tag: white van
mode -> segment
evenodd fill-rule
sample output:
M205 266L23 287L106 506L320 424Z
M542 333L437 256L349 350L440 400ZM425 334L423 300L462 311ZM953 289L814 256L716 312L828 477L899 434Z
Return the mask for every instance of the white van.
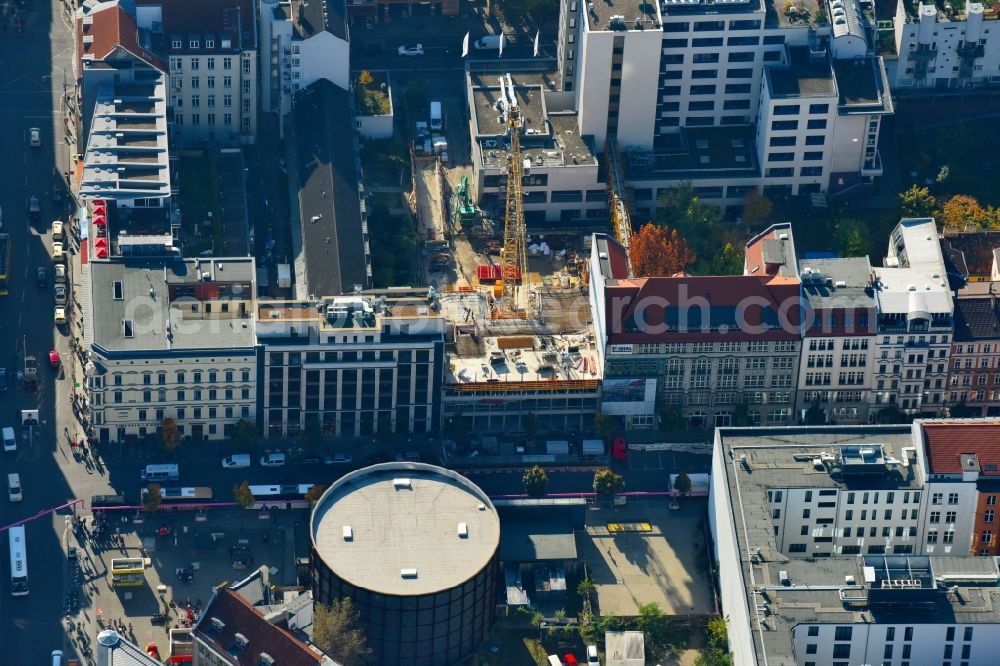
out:
M238 469L250 467L251 463L251 456L248 454L233 454L221 460L222 467L226 469Z
M4 452L16 452L17 446L15 435L13 427L4 427L2 431L3 447Z
M20 479L18 473L10 473L7 475L8 495L9 501L14 502L19 502L23 499Z
M59 650L53 650L51 654L51 660L52 666L62 666L63 651Z
M443 123L442 106L440 101L430 101L430 129L437 131L443 129Z
M547 660L548 666L563 666L563 665L559 657L555 655L549 655Z
M177 464L151 464L144 467L141 471L141 480L146 482L175 481L179 480L179 468Z

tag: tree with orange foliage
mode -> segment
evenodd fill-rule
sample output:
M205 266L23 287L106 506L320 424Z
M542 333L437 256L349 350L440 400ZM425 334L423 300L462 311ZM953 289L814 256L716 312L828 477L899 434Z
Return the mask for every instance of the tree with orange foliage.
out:
M988 228L997 215L992 208L983 208L976 198L966 195L959 194L950 198L943 206L941 215L944 226L962 229L969 225L973 225L978 228Z
M647 223L631 238L630 257L634 274L638 277L656 277L669 276L684 270L697 259L676 229Z

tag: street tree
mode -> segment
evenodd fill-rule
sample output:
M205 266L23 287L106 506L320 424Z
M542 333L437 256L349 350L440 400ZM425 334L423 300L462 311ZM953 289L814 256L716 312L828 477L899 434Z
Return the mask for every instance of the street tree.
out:
M327 488L327 485L321 484L315 484L308 490L304 496L305 501L312 503L317 501L323 495Z
M335 600L328 606L319 602L314 602L312 642L330 657L344 666L361 666L370 662L371 652L367 645L366 636L359 627L360 613L353 605L350 597L339 600Z
M249 508L253 506L256 500L250 488L247 480L245 480L240 484L238 484L233 487L233 493L234 501L242 508Z
M667 651L669 634L665 614L655 601L639 607L639 617L636 620L636 628L643 633L647 656L650 660L656 660Z
M174 450L180 444L181 438L177 423L171 418L166 416L161 423L161 440L165 450L169 452Z
M773 211L773 202L760 192L752 191L745 196L742 212L742 218L743 222L751 225L761 223L767 221L770 217Z
M675 432L681 432L687 430L687 421L676 407L672 405L662 405L657 412L660 432L667 434Z
M143 495L143 504L147 511L154 511L162 504L162 489L160 485L152 482L147 488L146 491Z
M692 481L689 475L685 472L681 472L676 477L673 485L674 489L683 496L691 492L692 486Z
M826 422L826 413L822 408L818 399L814 399L805 414L804 419L806 425L824 425Z
M844 257L857 257L868 256L871 251L871 243L868 229L861 221L851 218L841 218L834 223L833 232L833 238L837 248Z
M258 437L257 427L252 421L241 419L234 424L233 432L231 436L231 441L235 444L242 447L251 447L255 445Z
M544 497L548 481L548 477L546 471L538 465L534 465L523 472L522 481L526 493L531 497Z
M684 270L697 259L674 228L660 227L647 222L632 238L629 249L634 275L641 277L658 277L669 276Z
M733 658L729 651L727 620L722 617L715 617L708 621L706 628L706 645L694 666L732 666Z
M726 221L719 206L703 202L689 182L666 189L659 198L657 211L653 221L657 226L665 226L677 230L680 237L684 239L696 259L688 272L705 275L741 274L743 261L742 253L735 248L743 248L744 242L738 229Z
M593 488L598 497L607 500L613 499L616 494L624 490L625 484L623 477L607 468L597 469L594 475L593 484Z
M936 198L932 195L927 187L922 187L917 185L913 185L899 195L899 205L902 216L907 217L928 217L933 215L938 203Z

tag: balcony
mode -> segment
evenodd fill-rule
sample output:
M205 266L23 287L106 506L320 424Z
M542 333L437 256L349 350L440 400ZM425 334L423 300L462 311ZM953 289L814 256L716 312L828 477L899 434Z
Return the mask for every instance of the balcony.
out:
M938 52L936 49L922 48L918 45L917 49L909 52L909 59L914 61L925 62L934 60L937 56Z
M872 177L880 177L883 173L883 167L879 151L876 151L874 159L870 161L866 161L862 167L861 172L861 176Z

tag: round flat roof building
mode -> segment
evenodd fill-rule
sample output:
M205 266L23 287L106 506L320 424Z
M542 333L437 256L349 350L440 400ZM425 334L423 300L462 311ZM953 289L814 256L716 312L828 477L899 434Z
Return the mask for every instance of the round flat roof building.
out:
M497 512L485 493L465 477L435 465L402 462L376 465L349 473L335 482L316 503L310 522L314 599L327 604L336 599L350 597L360 613L361 625L378 664L409 666L459 664L472 656L491 628L494 620L500 527Z

